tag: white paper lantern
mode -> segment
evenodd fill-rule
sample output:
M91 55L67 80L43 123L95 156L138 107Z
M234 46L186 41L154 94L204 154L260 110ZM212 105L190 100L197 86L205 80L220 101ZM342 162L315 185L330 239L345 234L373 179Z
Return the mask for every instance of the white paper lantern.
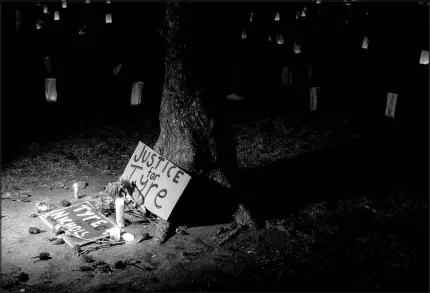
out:
M45 5L44 4L43 9L44 14L47 14L48 12L48 7L49 6Z
M368 37L364 37L362 45L362 49L366 49L366 50L368 49L369 41Z
M420 64L424 65L428 65L429 63L429 53L428 49L426 52L426 50L422 50L421 53L420 60Z
M285 67L283 68L282 77L282 84L286 86L291 86L292 84L292 73L289 67Z
M312 111L316 111L317 107L317 104L319 93L321 89L321 87L312 87L310 90L310 110Z
M398 94L388 92L387 95L387 103L386 107L385 116L392 118L394 118L395 111Z
M280 15L281 14L277 13L276 12L275 21L280 21Z
M67 3L68 2L64 1L62 3L62 8L67 8Z
M284 40L282 34L278 34L276 37L277 44L281 45L284 44Z
M246 39L247 37L247 32L246 28L244 28L241 36L242 39Z
M59 11L55 11L54 14L54 20L57 21L60 19Z
M294 43L294 53L296 54L300 54L301 52L301 48L300 44L296 43Z
M140 81L141 82L136 82L132 84L131 103L131 105L139 105L141 102L142 95L142 91L144 84L144 83Z
M112 23L112 15L110 14L106 14L106 16L105 20L106 24L108 24Z
M45 81L45 92L46 100L49 102L56 102L57 100L56 81L56 79L54 78L46 78Z

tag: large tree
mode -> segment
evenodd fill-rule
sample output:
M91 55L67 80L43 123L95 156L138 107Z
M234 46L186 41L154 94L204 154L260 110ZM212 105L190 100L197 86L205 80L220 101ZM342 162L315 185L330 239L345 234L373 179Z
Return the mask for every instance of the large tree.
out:
M236 175L234 171L237 164L235 160L235 148L223 145L227 137L218 134L221 128L217 115L226 98L218 95L223 93L202 79L201 60L196 60L198 53L201 49L195 27L202 24L196 23L196 15L199 11L193 4L176 1L167 1L164 29L162 33L165 39L165 77L159 116L160 122L160 135L153 149L190 174L194 175L193 180L200 180L195 178L205 178L227 188L232 188L232 181ZM170 223L160 219L157 226L155 241L162 243L166 241L174 229L174 222ZM255 222L251 219L249 211L244 204L240 204L235 216L236 222L243 226L255 227Z

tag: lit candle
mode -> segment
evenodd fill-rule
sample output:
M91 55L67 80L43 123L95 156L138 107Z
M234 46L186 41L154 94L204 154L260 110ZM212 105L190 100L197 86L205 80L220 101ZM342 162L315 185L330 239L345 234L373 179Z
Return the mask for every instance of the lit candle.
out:
M106 18L105 21L107 24L112 23L112 15L110 14L106 14Z
M58 21L60 18L59 13L60 12L56 11L54 13L54 20Z
M116 219L116 220L118 227L123 228L125 227L124 214L124 198L122 197L117 197L115 200Z
M73 185L74 189L74 195L75 199L78 199L78 183L76 183Z
M64 1L62 3L62 8L67 8L67 3L68 2Z

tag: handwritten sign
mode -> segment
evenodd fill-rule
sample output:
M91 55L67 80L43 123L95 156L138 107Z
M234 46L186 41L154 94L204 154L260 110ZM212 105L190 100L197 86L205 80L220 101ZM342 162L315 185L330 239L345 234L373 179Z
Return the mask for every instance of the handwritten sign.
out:
M78 204L52 211L48 213L41 215L40 218L51 230L55 224L60 224L64 230L75 236L64 236L63 239L72 247L75 245L81 245L95 241L95 240L109 236L109 230L117 225L112 221L96 211L94 207L88 202L85 202Z
M139 195L143 201L144 206L151 212L165 220L167 220L180 197L187 185L191 177L182 170L150 148L140 141L121 178L136 183L136 187Z
M387 102L385 114L387 117L394 118L395 111L397 99L398 95L393 93L388 92L387 97Z

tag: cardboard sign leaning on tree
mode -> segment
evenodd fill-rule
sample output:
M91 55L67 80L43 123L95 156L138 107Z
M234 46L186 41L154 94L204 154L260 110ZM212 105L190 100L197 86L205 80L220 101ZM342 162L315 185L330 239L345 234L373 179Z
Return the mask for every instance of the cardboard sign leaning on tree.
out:
M134 202L143 202L144 207L162 219L167 220L176 204L186 187L191 178L189 175L152 149L141 142L140 141L135 151L126 167L121 179L128 180L136 183L136 189L133 195Z

